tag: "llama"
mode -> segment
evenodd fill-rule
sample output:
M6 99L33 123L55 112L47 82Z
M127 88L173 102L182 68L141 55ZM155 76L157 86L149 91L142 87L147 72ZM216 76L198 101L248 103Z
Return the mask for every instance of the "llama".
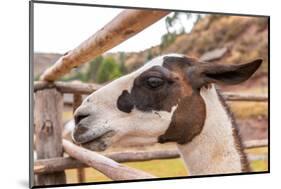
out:
M137 70L115 80L89 95L75 112L75 127L72 134L73 141L91 150L102 151L111 146L127 146L148 145L158 143L175 142L187 168L191 175L221 174L246 172L250 171L236 125L223 99L215 87L215 84L238 84L248 79L258 68L263 60L259 59L245 64L236 64L226 65L201 62L197 59L177 54L167 54L153 59Z

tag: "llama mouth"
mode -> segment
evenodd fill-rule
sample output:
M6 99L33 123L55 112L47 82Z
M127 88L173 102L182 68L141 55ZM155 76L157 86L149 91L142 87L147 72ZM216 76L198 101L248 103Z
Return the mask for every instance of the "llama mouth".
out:
M98 137L83 143L80 143L81 146L90 150L95 151L103 151L107 149L111 143L110 140L111 137L115 135L115 132L112 130L109 131Z

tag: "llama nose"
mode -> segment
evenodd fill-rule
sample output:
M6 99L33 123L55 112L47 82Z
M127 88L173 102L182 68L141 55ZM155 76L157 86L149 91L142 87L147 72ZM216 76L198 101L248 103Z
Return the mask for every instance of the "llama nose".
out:
M88 118L90 114L89 113L85 113L77 112L77 114L76 112L74 116L75 124L76 125L78 125L82 120L87 118L87 116Z

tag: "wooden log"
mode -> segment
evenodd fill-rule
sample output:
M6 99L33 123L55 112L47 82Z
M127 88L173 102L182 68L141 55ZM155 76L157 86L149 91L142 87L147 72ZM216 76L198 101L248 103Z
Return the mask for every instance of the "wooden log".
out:
M90 94L95 91L102 87L102 85L86 83L81 83L61 82L56 82L52 83L43 81L38 81L34 83L34 91L42 90L48 88L55 88L61 92L64 93L69 93L86 94ZM248 101L267 102L268 100L268 96L264 95L241 94L237 93L222 93L223 97L228 101Z
M55 88L59 91L63 93L68 93L85 94L90 94L100 88L103 85L95 84L86 83L68 82L61 82L59 81L55 82L37 81L35 82L34 83L34 92L45 89L51 88Z
M34 121L35 125L36 144L37 159L46 159L58 157L62 157L63 153L62 142L62 119L63 103L63 99L62 94L55 89L45 89L35 93L35 105L34 109L35 113L35 117ZM35 184L39 186L47 185L60 184L66 184L66 179L64 171L63 171L52 174L46 174L38 175L37 179Z
M81 162L80 161L70 157L63 157L61 158L55 158L42 160L38 160L35 162L34 171L35 174L53 173L67 169L84 168L90 167L88 165ZM161 159L178 158L180 157L179 153L175 150L169 150L169 152L174 153L173 155L159 158L157 157L151 159L143 160L135 160L132 162L142 161L146 161L156 159ZM252 161L259 160L264 160L268 159L266 154L264 155L248 155L248 160ZM121 160L116 159L113 157L112 159L120 163L121 162L129 162L136 158L131 158L132 156L129 157L119 159ZM107 154L107 157L111 158L111 156ZM141 152L144 153L149 153L147 152Z
M38 160L35 162L34 171L35 174L52 173L59 171L65 170L66 169L85 168L90 167L86 164L82 163L78 160L74 159L70 157L65 157L61 158L55 158L43 160ZM252 161L259 160L265 160L267 159L267 155L266 154L264 155L248 155L248 160ZM175 158L179 158L180 156L176 150L169 150L174 153L175 153L173 156L169 157L169 156L161 158L154 158L157 159L164 159ZM119 162L115 158L114 160L116 161L120 163L121 162L123 162L124 161L121 158ZM128 161L126 159L128 159L127 157L125 160L124 162L131 162L130 161L135 158L133 158ZM133 161L136 162L141 160L136 160L138 161ZM108 156L106 157L111 157L109 156ZM152 159L151 159L149 160L154 160ZM145 160L143 161L148 161L146 160Z
M131 162L146 161L158 159L165 159L178 158L179 154L177 150L158 150L160 151L156 151L146 152L147 151L139 152L119 152L110 154L106 154L105 156L111 159L120 163L125 162ZM34 171L39 174L42 173L49 173L67 169L70 169L84 167L89 167L89 166L77 160L70 157L64 157L62 158L54 158L46 160L39 160L35 162L35 164Z
M77 108L81 105L82 101L82 95L78 94L73 94L73 114ZM80 183L85 182L86 174L84 168L78 168L77 171L78 182Z
M150 151L128 152L118 152L109 154L105 154L105 156L116 161L120 163L125 162L131 162L146 161L158 159L165 159L176 158L180 157L180 156L177 150L161 150L157 151ZM66 157L62 158L55 158L44 160L39 160L35 162L34 172L38 174L46 173L50 173L67 169L71 169L85 167L89 167L88 165L83 163L78 160L74 159L70 157ZM268 140L264 139L262 140L256 140L248 141L244 142L245 149L246 148L264 147L268 146Z
M37 174L38 172L41 173L47 173L43 171L46 169L45 168L45 165L36 165L35 163L34 168L34 174ZM52 160L57 158L52 158L54 159L49 159L47 160ZM52 172L47 172L50 173ZM59 171L61 171L60 169Z
M249 101L262 102L266 102L268 101L268 97L264 95L256 95L246 94L230 93L223 93L224 98L228 101Z
M267 147L268 145L268 139L263 139L259 140L251 140L243 142L244 146L244 148L248 148L246 149L252 148L263 147Z
M150 174L147 173L136 169L127 167L112 160L102 155L97 153L78 146L66 140L63 140L63 145L65 152L69 154L72 157L96 169L105 175L109 178L113 180L132 180L139 179L156 178Z
M99 55L116 46L129 38L133 36L157 21L168 14L169 12L165 11L145 10L125 10L118 15L111 21L89 38L77 47L66 54L59 59L53 66L46 70L40 78L42 80L48 81L52 81L56 80L62 76L67 73L73 68L83 64L93 59Z
M34 168L34 173L37 174L48 173L52 173L60 171L67 169L72 169L89 167L88 165L81 162L80 161L70 157L60 157L62 158L58 158L44 159L35 161Z

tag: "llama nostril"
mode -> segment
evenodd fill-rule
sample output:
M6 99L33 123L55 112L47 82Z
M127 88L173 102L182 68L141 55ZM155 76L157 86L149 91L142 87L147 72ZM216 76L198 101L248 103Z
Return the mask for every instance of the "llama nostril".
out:
M87 142L88 138L87 140L87 136L86 138L85 135L89 130L89 128L82 126L78 126L80 127L76 127L73 134L73 138L74 142L79 144L85 142Z
M75 135L79 136L83 134L88 132L89 129L88 128L83 126L78 126L80 127L77 127L75 131Z
M80 121L88 117L90 114L77 114L75 115L74 116L75 124L77 125Z

